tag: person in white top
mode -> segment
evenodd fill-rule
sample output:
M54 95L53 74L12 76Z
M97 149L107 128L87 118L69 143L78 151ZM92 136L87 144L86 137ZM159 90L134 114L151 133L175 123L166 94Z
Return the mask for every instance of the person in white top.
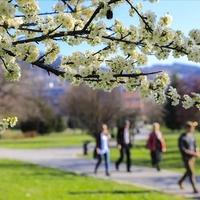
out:
M109 170L109 142L110 136L108 130L108 128L106 124L103 124L102 127L102 132L98 135L96 143L97 143L96 146L97 150L96 148L97 156L97 164L96 162L94 173L96 174L99 167L102 161L102 157L104 158L105 164L105 170L106 176L108 176L110 175Z
M124 126L118 128L117 139L117 145L120 152L120 156L118 160L117 160L115 164L116 170L119 170L119 166L123 160L124 158L124 153L126 156L126 162L127 172L131 172L131 146L130 129L130 121L126 120Z
M125 144L130 144L130 137L129 130L129 126L130 125L126 125L124 129L124 140ZM128 124L130 122L126 123Z

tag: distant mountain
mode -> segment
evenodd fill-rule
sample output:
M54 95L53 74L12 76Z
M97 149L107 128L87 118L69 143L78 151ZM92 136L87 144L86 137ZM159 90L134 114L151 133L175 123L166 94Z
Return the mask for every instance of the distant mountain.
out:
M144 67L141 69L145 72L162 71L168 72L171 75L176 74L183 78L200 76L200 66L193 65L189 64L178 63L175 63L171 64L156 64L149 67Z

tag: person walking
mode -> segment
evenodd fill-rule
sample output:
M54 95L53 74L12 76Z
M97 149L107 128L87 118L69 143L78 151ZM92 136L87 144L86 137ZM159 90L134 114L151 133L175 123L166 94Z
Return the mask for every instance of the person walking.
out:
M156 167L157 171L160 171L160 164L162 157L162 152L165 152L166 150L166 144L163 136L161 131L160 130L160 124L158 123L154 123L153 125L153 129L149 136L148 140L147 141L147 147L150 151L151 158L151 162L153 167Z
M131 172L131 149L132 143L131 145L130 128L130 121L126 120L124 126L118 128L117 139L117 145L119 150L120 156L118 160L117 160L115 164L116 170L119 170L119 166L123 160L124 159L124 155L126 155L126 166L127 172Z
M104 158L105 164L105 170L106 176L108 176L110 175L109 168L109 142L110 136L108 130L108 128L106 124L102 124L102 132L97 136L96 140L96 144L97 160L97 164L96 162L94 173L96 174L99 167L102 161L102 157Z
M196 144L196 141L194 135L195 129L198 124L197 122L193 122L189 121L186 123L185 130L186 128L185 133L181 134L181 135L178 140L178 144L180 152L182 156L182 158L186 172L184 174L178 182L178 186L179 185L181 189L185 189L183 187L183 183L187 176L188 177L192 186L193 190L194 193L198 193L197 187L196 187L194 171L195 165L195 161L197 157L200 157L200 154Z

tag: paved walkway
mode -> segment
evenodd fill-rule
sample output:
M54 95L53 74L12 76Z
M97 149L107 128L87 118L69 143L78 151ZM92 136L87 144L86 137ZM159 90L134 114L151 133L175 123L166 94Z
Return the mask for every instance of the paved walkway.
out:
M3 149L2 147L0 150L0 158L20 160L37 164L44 166L56 168L68 171L71 171L92 176L95 176L99 178L103 178L108 179L104 174L103 165L99 170L98 176L92 173L94 167L95 161L85 159L78 156L82 153L82 149L77 147L78 148L73 148L59 148L47 149L25 150ZM132 173L126 173L124 164L121 167L120 172L116 172L113 165L111 165L111 177L108 178L115 181L141 186L147 188L165 192L173 194L183 195L187 197L192 197L196 199L200 199L200 195L195 195L190 191L192 191L191 187L188 183L184 184L187 189L183 191L179 189L176 183L180 177L180 174L173 172L165 170L158 172L154 169L149 168L145 167L140 167L132 166Z

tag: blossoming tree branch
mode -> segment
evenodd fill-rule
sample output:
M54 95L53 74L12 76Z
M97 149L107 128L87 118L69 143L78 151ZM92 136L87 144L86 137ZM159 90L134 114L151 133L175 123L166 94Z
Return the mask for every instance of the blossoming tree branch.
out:
M155 13L150 11L146 12L142 9L142 2L136 5L134 1L130 0L59 0L53 8L49 8L49 12L43 13L39 7L39 1L33 0L0 0L0 10L1 14L0 19L0 59L2 63L5 78L11 81L16 81L20 79L21 69L17 61L23 61L45 70L49 73L56 75L68 80L73 84L79 85L83 82L91 87L110 90L117 86L122 85L129 91L139 90L143 96L153 98L156 102L163 103L168 98L172 99L172 104L175 105L182 103L185 108L195 106L200 108L200 95L195 93L188 95L181 96L177 93L176 89L169 86L170 82L168 75L160 71L144 73L139 66L145 65L148 61L148 56L154 56L158 59L167 59L170 54L177 58L183 56L187 56L188 60L195 62L200 62L200 30L191 30L188 36L184 35L180 30L171 30L170 25L172 21L172 17L168 14L163 15L158 20ZM59 44L60 42L73 47L82 44L86 44L90 46L89 50L83 51L77 51L69 55L63 55L61 59L61 63L59 67L53 67L52 64L58 57L60 50ZM127 12L131 18L139 18L139 25L132 24L128 27L124 25L119 19L115 19L114 7L119 7L126 3L130 9ZM40 50L43 45L45 49L42 54ZM148 75L153 75L154 78L148 78ZM151 2L156 2L159 0L148 0Z

